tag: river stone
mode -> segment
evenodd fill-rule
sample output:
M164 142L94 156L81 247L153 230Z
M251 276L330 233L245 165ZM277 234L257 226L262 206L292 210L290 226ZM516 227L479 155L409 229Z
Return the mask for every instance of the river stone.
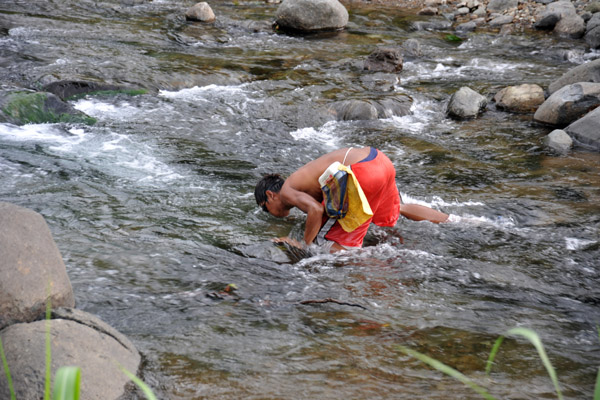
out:
M580 82L593 82L600 83L600 58L595 60L582 64L568 71L555 81L550 84L548 90L550 94L554 93L561 88L567 85Z
M416 39L412 38L403 42L401 46L403 51L403 58L408 60L412 60L423 56L423 53L420 42Z
M600 83L582 82L565 86L552 94L538 109L534 115L534 121L557 126L565 126L581 117L591 110L600 105Z
M344 29L348 22L348 13L345 7L337 0L284 0L279 6L275 15L277 27L285 31L296 31L308 33L313 32Z
M507 15L503 15L498 17L497 17L492 20L489 22L489 26L493 28L501 26L512 23L514 18L513 16Z
M494 99L498 108L504 110L519 113L525 113L534 112L545 100L543 89L539 85L531 84L525 84L517 86L510 86L503 89L495 95Z
M373 102L373 104L377 110L378 118L390 118L396 116L405 116L411 114L411 110L412 100L410 97L402 95L397 95L392 98L388 98L381 100Z
M43 217L34 211L8 203L0 201L0 329L17 322L26 322L35 320L45 309L48 296L53 307L67 306L74 307L74 297L71 285L60 253L53 239L50 231Z
M518 0L491 0L487 6L488 11L494 13L492 12L502 13L510 9L519 7L518 6Z
M592 48L600 48L600 12L593 15L591 19L588 21L585 34L584 39L588 45Z
M335 116L338 121L345 120L374 120L378 118L378 111L376 107L368 101L356 100L347 100L345 101L337 102L331 105L329 109Z
M573 143L572 139L565 131L557 129L553 131L548 135L544 139L544 145L554 150L559 153L566 153L572 147Z
M470 21L458 25L455 30L460 33L472 32L476 30L477 26L476 22L472 21Z
M82 123L90 125L94 124L97 120L77 110L54 94L45 92L37 92L22 90L0 91L0 122L5 122L17 125L22 125L32 123Z
M399 48L383 47L375 50L368 56L364 63L363 69L366 70L376 72L398 72L402 71L403 65L403 58Z
M599 107L578 120L569 125L565 130L575 141L583 145L596 151L600 152L600 107Z
M575 14L562 17L558 22L554 28L553 32L562 36L568 37L576 39L582 38L586 30L586 25L584 19L578 15Z
M194 21L207 22L213 22L216 18L214 13L210 5L206 2L199 2L188 9L185 14L186 20Z
M76 366L81 368L81 378L80 395L82 399L99 400L119 400L129 389L127 376L119 369L119 364L135 375L140 367L141 358L134 346L122 335L95 317L84 318L85 323L80 323L75 319L50 319L51 355L51 373L53 377L59 367L66 366ZM45 377L45 343L46 321L41 320L29 323L19 323L0 331L0 335L13 380L13 385L17 399L39 399L43 397ZM7 386L2 378L0 385L0 398L6 399L10 398ZM87 313L77 311L79 316Z
M536 16L536 21L534 24L534 28L540 30L553 30L558 22L563 18L570 16L577 15L575 7L570 1L556 1L547 5L543 11Z
M465 119L474 118L484 110L487 104L487 99L483 96L468 87L462 87L451 96L447 109L447 113L450 117L458 119Z
M43 86L42 90L46 92L52 93L59 97L63 100L67 100L79 97L88 94L93 94L101 92L113 92L131 94L141 94L146 93L146 90L137 88L93 82L69 80L60 80Z

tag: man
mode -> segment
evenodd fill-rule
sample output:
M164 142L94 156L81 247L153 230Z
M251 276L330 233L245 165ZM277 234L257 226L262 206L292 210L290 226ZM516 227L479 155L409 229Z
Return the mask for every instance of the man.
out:
M448 215L424 206L413 204L402 204L395 182L395 169L387 156L375 148L367 147L365 148L345 148L336 150L308 163L300 168L284 180L277 174L266 175L255 187L255 196L257 203L265 211L277 217L286 217L294 206L307 214L303 242L299 243L289 238L278 239L297 246L309 245L314 242L319 245L328 244L332 251L361 247L371 222L379 226L394 226L400 215L417 221L426 220L436 223L444 222L448 219ZM373 213L371 218L351 232L345 232L336 220L328 218L324 211L323 196L318 178L335 160L349 166L356 177L367 199Z

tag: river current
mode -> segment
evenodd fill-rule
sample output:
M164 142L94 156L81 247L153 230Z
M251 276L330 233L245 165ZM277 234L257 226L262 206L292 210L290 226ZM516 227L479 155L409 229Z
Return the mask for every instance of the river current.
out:
M456 41L445 32L410 30L414 15L380 5L349 4L350 22L345 32L304 37L276 34L259 27L272 21L277 6L255 1L211 2L218 20L213 26L186 22L183 14L192 3L175 1L4 1L0 2L0 75L4 88L34 87L60 79L92 80L148 88L146 95L87 96L70 103L98 120L97 125L35 124L20 126L0 123L0 199L40 212L46 219L65 262L79 308L95 314L128 336L146 357L143 377L160 398L276 399L478 398L468 387L399 352L398 344L418 350L463 372L500 398L523 399L553 398L554 388L531 344L515 337L505 340L489 378L484 375L485 361L497 336L516 326L532 328L540 335L557 373L566 399L591 399L600 360L600 155L576 148L564 157L550 153L541 142L550 129L533 124L531 116L498 112L492 103L479 119L461 122L445 118L445 104L452 93L464 85L489 96L508 85L535 83L545 87L571 67L599 56L586 50L583 43L532 32L505 36L483 31ZM452 222L440 225L401 219L394 228L372 228L361 250L301 257L271 243L273 237L302 234L304 216L299 211L280 221L262 212L254 203L253 187L265 172L288 174L321 154L345 146L376 146L388 155L396 167L398 188L405 202L417 202L451 214ZM346 99L374 100L408 94L413 100L412 115L369 121L331 121L324 111L331 102ZM378 46L397 45L412 37L421 43L423 57L407 60L390 92L379 91L373 81L390 78L362 72L362 60Z

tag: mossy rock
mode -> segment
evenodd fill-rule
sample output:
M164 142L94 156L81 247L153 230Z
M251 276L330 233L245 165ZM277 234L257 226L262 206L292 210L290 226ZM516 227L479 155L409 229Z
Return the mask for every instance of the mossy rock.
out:
M145 89L101 83L85 81L63 80L45 85L41 90L55 94L65 101L78 99L88 95L101 96L115 96L121 94L134 96L148 93L149 92Z
M91 125L96 124L96 119L89 116L75 109L55 95L51 93L42 92L14 91L15 92L0 93L0 121L21 125L32 123L80 123Z

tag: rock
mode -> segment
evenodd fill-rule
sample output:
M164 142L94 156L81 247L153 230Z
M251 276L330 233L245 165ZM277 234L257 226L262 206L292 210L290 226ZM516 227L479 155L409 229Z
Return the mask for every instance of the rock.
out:
M378 111L376 107L369 102L360 100L348 100L335 103L330 106L329 109L335 116L338 121L345 120L374 120L378 118Z
M586 25L583 19L579 15L573 14L575 15L568 15L561 18L555 26L553 32L562 36L568 37L576 39L582 38L586 30Z
M570 16L577 16L575 6L569 1L556 1L548 4L544 10L537 16L534 28L542 30L552 30L561 19Z
M398 72L402 71L403 65L403 58L399 48L384 47L386 48L378 48L370 54L364 64L363 70L378 72Z
M418 58L423 56L423 54L420 43L417 39L412 38L407 40L403 42L401 46L403 51L403 58L409 59L413 59Z
M565 130L576 142L586 147L594 150L600 152L600 108L596 108L595 110L589 113L582 118L569 125Z
M483 96L468 87L462 87L451 96L447 109L447 113L450 117L458 119L465 119L474 118L484 110L487 104L487 99Z
M52 346L51 359L51 370L53 377L59 367L66 366L77 366L81 368L81 398L93 400L119 400L126 392L129 379L119 368L119 364L135 375L140 367L141 356L133 345L121 334L95 317L81 311L73 312L66 311L67 318L50 319L50 334ZM36 322L15 324L0 332L5 354L12 376L16 399L38 399L43 397L45 377L45 342L46 320L34 321ZM0 389L0 398L10 398L7 385L1 384Z
M396 116L404 116L412 114L410 110L412 104L412 100L407 96L396 96L389 98L374 102L373 106L374 105L376 109L378 114L378 118L390 118Z
M130 94L130 95L143 94L148 92L144 89L115 85L84 81L62 80L45 85L42 89L45 92L52 93L64 100L71 100L87 94L95 94L111 92Z
M600 1L592 1L586 6L585 10L593 14L600 12Z
M43 217L36 212L8 203L0 201L0 329L17 322L27 322L35 320L42 314L46 307L46 299L50 299L52 307L58 307L63 306L74 307L74 297L71 285L60 253L53 239L49 229Z
M494 99L498 108L504 110L519 113L526 113L533 112L545 101L544 92L540 86L533 84L525 84L517 86L510 86L503 89L495 95Z
M417 15L426 15L430 16L437 15L438 13L438 9L434 7L426 7L418 11Z
M540 30L553 30L556 25L560 19L560 15L557 13L545 13L539 17L533 25L535 29Z
M366 89L372 91L385 92L389 92L394 90L394 85L398 84L400 80L399 79L397 74L393 73L376 72L371 74L366 74L360 77L361 82Z
M456 31L460 33L472 32L476 30L477 26L476 22L472 21L471 21L464 23L460 24L456 27Z
M563 87L570 84L581 82L593 82L600 83L600 59L595 60L582 64L568 71L555 81L550 84L548 88L549 93L551 94Z
M512 23L514 17L513 17L509 15L504 15L497 17L492 20L489 22L489 26L493 28Z
M600 12L595 14L594 14L587 24L586 31L584 39L589 46L594 49L596 48L600 48Z
M553 131L548 135L544 139L544 145L554 150L559 153L566 153L572 147L573 143L572 139L565 131L557 129Z
M456 10L456 15L461 16L466 15L470 13L470 9L467 7L461 7Z
M348 22L348 13L345 7L337 0L284 0L279 6L276 12L276 24L282 31L303 32L307 33L320 31L339 30L344 29Z
M213 22L216 18L214 13L210 6L207 2L199 2L188 9L185 14L186 20L192 21L209 22Z
M538 109L534 115L534 120L541 123L557 126L565 126L581 117L600 104L600 83L582 82L565 86L551 95Z
M18 125L22 125L32 123L82 123L90 125L94 124L97 120L77 110L54 94L45 92L37 92L21 90L7 91L0 92L0 122L6 122Z
M487 10L490 12L495 12L502 13L513 8L517 8L518 6L518 0L491 0L487 6Z

